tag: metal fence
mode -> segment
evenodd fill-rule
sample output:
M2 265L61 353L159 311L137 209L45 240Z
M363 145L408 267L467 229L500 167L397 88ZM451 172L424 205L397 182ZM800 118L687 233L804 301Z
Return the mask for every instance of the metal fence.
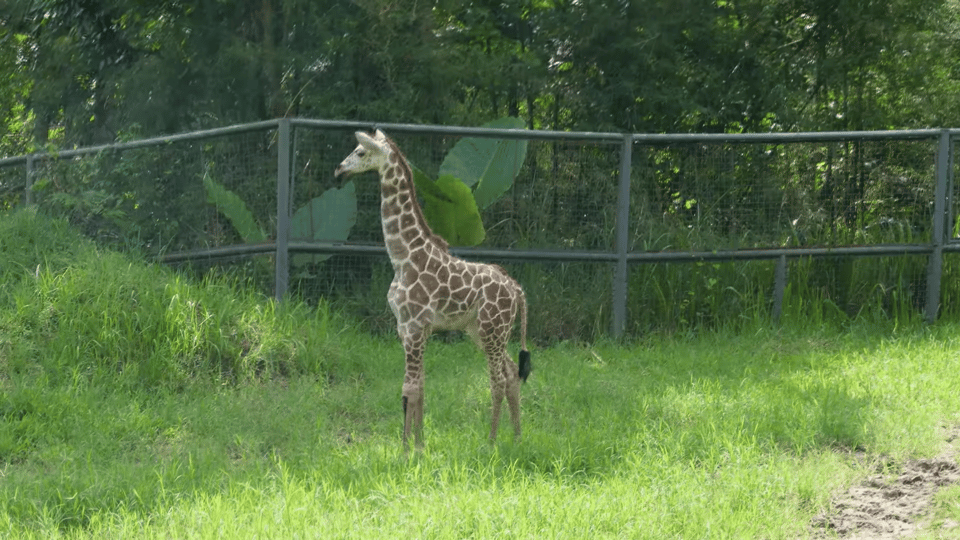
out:
M356 316L390 325L383 297L392 276L380 233L377 181L372 175L355 178L357 218L347 241L297 238L291 235L291 215L330 189L343 187L331 172L355 145L352 131L379 127L389 133L412 163L434 177L445 153L464 137L528 140L526 160L511 189L481 214L488 234L482 247L451 249L458 256L501 263L527 288L533 314L541 306L538 325L543 334L562 337L587 332L621 335L664 325L695 324L702 320L739 316L759 305L775 320L784 310L784 298L811 294L827 297L839 310L854 313L872 297L881 306L895 302L912 306L928 320L935 320L946 296L941 292L945 254L958 252L951 154L958 130L817 133L656 135L485 129L291 119L276 120L130 142L0 159L0 207L35 203L65 216L99 241L140 249L164 262L235 271L269 289L275 297L333 298ZM229 191L252 215L252 230L242 231L210 199L209 180ZM858 263L866 257L882 261L867 267Z

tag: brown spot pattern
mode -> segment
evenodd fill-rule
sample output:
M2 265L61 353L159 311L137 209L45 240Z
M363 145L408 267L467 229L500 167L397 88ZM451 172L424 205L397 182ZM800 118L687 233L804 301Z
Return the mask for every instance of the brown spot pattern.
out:
M411 432L415 436L418 446L422 446L423 408L423 353L426 340L433 328L461 328L474 340L487 359L492 401L491 439L496 437L502 403L506 399L516 437L520 437L519 396L519 378L517 365L509 358L506 349L516 315L521 314L521 348L525 348L526 304L523 290L500 266L469 262L454 257L448 251L446 242L430 230L418 205L409 166L396 144L378 130L373 138L384 151L378 156L381 181L381 214L384 239L395 273L388 295L388 302L397 319L397 329L404 347L406 364L402 394L405 401L404 444L406 448Z

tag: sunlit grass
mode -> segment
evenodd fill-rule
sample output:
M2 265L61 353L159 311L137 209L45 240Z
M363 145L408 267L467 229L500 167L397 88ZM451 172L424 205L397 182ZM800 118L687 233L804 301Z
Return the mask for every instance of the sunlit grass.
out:
M956 538L960 530L960 485L951 485L944 488L935 494L932 515L925 516L926 526L915 536L919 539L925 540L930 539L945 539Z
M514 535L560 537L576 534L639 537L804 537L810 517L825 507L830 496L884 460L936 453L938 426L955 418L958 402L948 368L959 347L949 327L872 340L870 335L783 336L771 331L748 337L706 336L683 343L664 340L630 346L558 347L538 352L536 377L524 388L525 441L516 445L507 433L492 447L485 442L488 401L482 361L469 343L432 346L428 357L427 449L407 462L399 449L399 349L387 341L355 345L354 352L369 359L331 385L307 376L216 388L196 387L180 392L118 394L93 388L60 398L57 431L74 434L38 447L17 463L5 463L0 525L17 534L130 537L313 536L354 538L406 534L446 537Z
M960 325L878 327L854 322L843 327L777 329L762 321L731 331L652 336L630 343L560 344L533 351L534 373L522 390L524 441L516 442L507 428L493 445L487 442L489 390L483 358L469 341L431 342L426 357L426 450L405 460L400 449L402 352L395 338L371 338L328 309L276 304L230 281L193 282L168 271L86 246L64 264L31 263L0 286L0 297L11 300L0 315L0 537L39 538L378 538L382 537L805 538L811 518L826 508L832 496L889 461L937 454L941 427L958 422ZM954 499L945 493L940 507L948 520Z

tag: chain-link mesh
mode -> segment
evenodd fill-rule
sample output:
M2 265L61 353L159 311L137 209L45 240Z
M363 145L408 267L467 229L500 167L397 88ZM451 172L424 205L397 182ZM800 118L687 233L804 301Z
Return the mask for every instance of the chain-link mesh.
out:
M893 140L869 141L853 139L838 141L758 143L754 142L726 142L636 146L631 189L631 249L636 252L677 251L705 252L748 249L870 246L890 244L930 244L932 236L932 210L935 187L936 140ZM770 311L765 299L772 298L776 263L770 260L730 262L699 262L691 264L641 264L631 269L629 322L637 330L660 327L717 324ZM870 258L836 257L790 260L783 309L789 314L793 301L820 306L826 302L847 315L855 315L867 306L908 307L922 314L926 279L924 256Z
M276 144L274 131L258 131L197 140L176 141L148 146L110 150L64 158L50 157L34 160L33 191L36 202L48 212L66 217L88 235L120 247L136 247L153 254L263 241L276 235ZM237 227L234 222L244 215L251 216L246 227ZM222 208L213 203L219 192Z
M730 320L768 316L774 309L778 261L774 259L654 261L643 256L661 252L704 253L755 250L932 244L936 178L937 138L815 140L810 137L769 141L710 138L695 142L637 142L633 144L627 236L631 262L626 283L628 332L728 324ZM244 277L273 294L275 265L272 255L220 257L204 249L274 241L277 237L278 130L273 127L197 138L178 137L166 142L70 157L37 157L33 161L34 198L45 210L65 216L89 235L116 247L135 247L150 254L192 252L193 268ZM588 339L607 332L612 323L613 288L622 138L601 139L539 138L527 142L524 164L506 192L481 211L486 249L607 254L596 262L543 261L524 262L493 256L484 259L504 266L528 291L531 336L547 339ZM373 172L347 179L334 177L335 166L356 147L352 126L319 126L295 123L291 134L291 241L325 241L378 248L340 253L290 253L289 293L311 302L324 297L373 328L391 332L395 324L384 299L393 271L382 251L378 180ZM796 257L796 251L787 261L781 309L789 317L801 306L824 305L847 316L874 310L897 316L923 312L928 255ZM435 179L445 157L463 136L431 130L420 133L408 126L388 132L413 165ZM353 190L357 208L347 238L308 236L298 229L298 214L311 208L314 220L345 219L342 208L316 204L330 193ZM0 203L10 207L24 202L25 162L0 166ZM960 198L951 187L947 237L956 239ZM943 267L943 283L955 283L957 255L947 250ZM953 313L959 291L944 285L942 313Z
M525 164L507 192L480 213L487 233L482 247L564 250L611 250L613 245L619 157L619 145L587 145L562 141L528 141ZM531 319L531 331L562 338L575 337L588 327L591 333L609 326L611 270L607 265L576 263L523 264L486 259L502 265L524 285L532 310L544 305L538 316ZM392 330L396 324L384 301L393 272L384 256L343 254L326 257L299 257L306 264L293 263L291 270L292 289L302 298L324 297L351 306L351 310L376 328ZM298 128L296 132L294 212L331 189L342 189L348 180L334 178L333 171L357 144L350 131ZM379 183L375 172L351 178L357 194L357 217L349 239L351 243L383 245L379 208ZM443 159L461 137L393 133L389 134L413 166L432 178L436 178ZM566 302L565 298L590 296L588 301ZM591 283L589 293L583 286Z
M519 175L506 195L486 209L481 215L488 231L485 245L501 248L527 248L557 250L611 250L614 246L620 154L619 145L575 143L568 141L529 141L527 158Z
M865 141L851 140L835 142L761 143L701 143L661 147L653 146L640 147L636 153L632 189L632 249L644 251L677 250L703 251L754 248L817 246L842 246L891 243L924 243L930 240L934 191L935 141Z
M8 210L16 207L24 203L27 170L25 160L23 162L15 163L5 166L0 166L0 210Z

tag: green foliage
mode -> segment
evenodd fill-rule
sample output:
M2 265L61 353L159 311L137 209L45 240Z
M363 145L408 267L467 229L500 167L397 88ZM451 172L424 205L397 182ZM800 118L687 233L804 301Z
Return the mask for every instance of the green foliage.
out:
M291 219L290 240L304 240L345 241L356 221L356 200L355 187L352 181L339 188L331 188L296 211ZM267 237L242 199L234 193L213 180L209 174L205 174L203 180L209 203L214 204L221 213L225 215L241 237L244 242L257 243L266 241ZM328 259L330 255L294 255L292 261L295 265L318 264Z
M12 212L0 214L0 284L13 284L25 275L32 273L36 275L42 269L62 269L75 260L79 253L91 248L91 243L65 221L52 219L38 214L36 207L20 209ZM7 288L1 290L8 292Z
M341 188L330 188L319 197L312 199L292 216L290 238L294 240L304 240L345 241L356 221L357 208L356 191L353 181L349 181ZM296 266L310 263L317 264L328 259L330 255L294 255L292 261Z
M527 141L466 137L457 142L444 159L440 169L440 176L448 175L459 179L467 186L473 188L473 193L476 204L481 210L486 208L507 191L522 168L526 155ZM525 124L520 118L507 117L484 124L484 128L515 129L522 129Z
M412 167L414 178L418 191L424 202L423 208L424 216L434 233L438 234L452 246L470 246L479 244L485 237L485 232L476 202L470 188L460 180L450 175L441 175L435 182L416 167Z
M6 153L23 152L59 138L67 145L106 142L139 126L144 136L286 116L467 125L506 115L521 118L531 128L650 132L875 129L956 124L960 116L954 61L960 51L953 39L960 15L955 2L900 0L844 6L828 0L772 4L759 0L715 2L689 9L667 0L627 5L610 2L477 3L460 0L411 7L384 0L320 4L304 0L211 2L189 7L167 1L149 5L127 0L95 5L68 0L24 0L0 7L1 124L9 129L0 146Z
M635 4L534 2L523 5L455 1L411 7L383 0L324 5L308 2L209 2L187 8L176 3L142 4L123 1L97 5L60 0L15 2L0 8L0 109L6 127L0 152L17 153L56 143L64 147L287 115L470 125L509 114L504 126L556 129L666 131L775 131L951 125L959 119L956 31L960 17L957 4L932 0L843 5L823 0L802 3L716 2L690 10L665 1ZM753 150L729 152L732 145L649 147L634 153L632 249L706 249L928 241L932 159L929 144L904 150L876 142L851 140L837 143L754 146ZM601 147L535 141L527 157L522 146L470 137L455 145L440 169L504 170L502 174L458 172L455 176L473 184L476 213L462 188L445 176L436 184L417 179L432 224L456 246L474 243L552 249L611 249L614 212L609 204L617 162ZM238 231L226 231L203 210L212 188L197 181L193 142L188 151L126 151L38 166L36 195L45 211L64 215L98 241L149 247L150 253L270 236L272 207L256 197L267 174L230 183L217 206ZM771 281L769 264L686 267L642 266L631 268L631 317L639 331L725 325L728 313L767 313ZM808 287L800 279L788 289L803 306L833 321L883 312L894 320L915 312L923 284L914 262L904 265L868 261L796 270L813 277ZM550 339L589 338L606 325L604 270L576 269L561 277L533 276L551 321L543 326ZM251 136L251 146L234 145L232 136L198 149L216 154L216 179L234 179L220 155L247 156L274 143ZM355 289L382 296L366 268L345 270ZM529 158L508 195L488 203L525 158ZM591 284L592 292L571 303L575 282ZM297 220L313 222L319 206L311 202ZM944 314L952 312L952 285L944 287ZM3 176L4 188L22 181L18 171ZM883 164L899 151L909 155L894 167ZM484 231L478 211L496 227ZM382 315L371 307L361 313L372 319ZM236 160L237 166L256 169L258 164ZM374 218L362 224L376 233ZM296 256L296 263L323 259Z
M419 195L424 198L424 214L431 228L452 246L473 246L482 242L486 235L479 212L499 198L509 189L522 167L526 154L527 140L503 140L467 137L462 139L448 152L441 165L438 179L433 181L419 169L412 166L414 179ZM521 119L506 117L485 124L481 127L509 129L520 129L525 125Z
M214 204L223 215L229 220L245 243L260 243L266 241L267 236L259 226L255 218L242 199L234 193L215 181L207 171L203 178L203 184L206 190L208 203Z

